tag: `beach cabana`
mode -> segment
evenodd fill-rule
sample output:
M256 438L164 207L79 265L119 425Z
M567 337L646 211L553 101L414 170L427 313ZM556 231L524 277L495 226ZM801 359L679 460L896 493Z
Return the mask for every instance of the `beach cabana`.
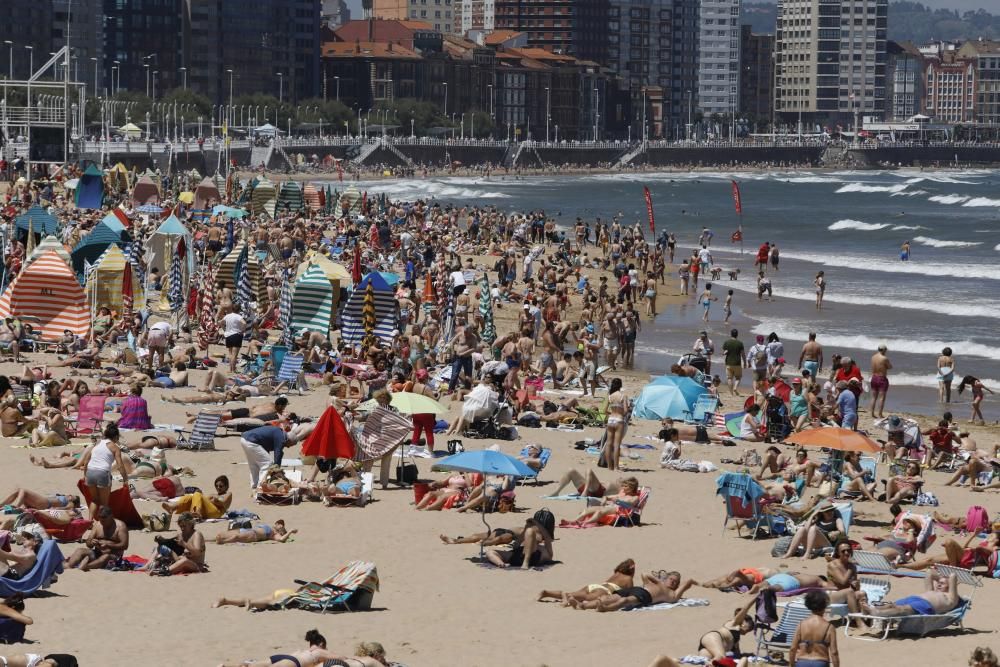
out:
M47 235L38 243L33 251L26 260L25 265L30 264L43 255L48 251L54 251L67 265L71 265L71 257L67 249L58 238L52 235Z
M160 195L159 189L153 179L148 175L144 175L137 180L132 192L132 201L134 206L138 207L147 204L155 204L159 203Z
M306 183L303 188L303 201L305 207L312 211L318 211L322 205L318 189L311 183Z
M220 262L215 278L217 287L227 287L232 290L235 296L237 286L236 281L236 267L246 242L239 242ZM263 279L263 269L255 252L249 252L248 257L248 272L252 290L258 302L264 302L267 298L266 286Z
M130 186L130 177L128 169L120 162L110 169L108 174L109 180L109 185L117 191L122 191L127 190Z
M90 164L79 179L75 192L75 204L77 208L84 209L100 209L103 203L104 189L103 173L95 164Z
M222 203L222 197L218 188L211 178L207 177L201 180L194 192L193 213L195 219L198 220L209 217L212 206Z
M314 264L306 270L295 282L292 297L292 305L290 325L293 335L299 336L303 331L316 331L328 335L332 323L334 300L332 286L323 270Z
M129 139L140 139L142 135L142 129L133 123L130 122L118 128L118 129L123 135Z
M344 309L342 320L341 338L350 344L360 343L365 335L362 312L365 304L367 288L370 283L373 289L375 317L374 335L388 344L392 339L392 331L396 328L397 316L397 305L394 292L377 272L364 277L351 294Z
M71 254L73 270L80 276L84 275L85 262L92 264L113 244L123 244L123 234L115 231L105 223L100 222L73 248Z
M274 184L266 179L260 179L253 188L250 203L250 210L255 215L262 212L267 213L272 219L275 215L276 202L277 196Z
M289 211L297 212L302 210L303 206L303 196L301 188L297 182L293 181L286 181L281 186L277 201L277 210L282 212Z
M170 268L170 262L176 249L178 241L183 238L188 249L193 248L193 238L190 232L176 216L171 215L150 235L146 242L146 253L150 256L148 269L157 268L161 276L166 276ZM195 263L194 252L188 252L187 257L188 266L187 271L189 276L194 275Z
M125 256L117 244L112 244L97 260L86 282L87 305L94 315L102 307L107 307L116 312L122 312L124 281L126 266L131 273L132 308L137 311L145 306L145 290L133 266L127 263Z
M65 329L85 338L90 332L90 314L83 289L71 269L54 250L48 250L28 264L0 296L0 317L21 316L36 318L31 323L43 340L53 341L61 338Z
M339 197L336 213L340 213L345 210L350 213L359 213L361 210L362 194L355 186L349 186Z
M36 236L42 236L50 234L57 234L59 229L59 224L57 219L45 209L36 204L29 208L29 210L17 216L16 220L17 238L26 240L29 227Z

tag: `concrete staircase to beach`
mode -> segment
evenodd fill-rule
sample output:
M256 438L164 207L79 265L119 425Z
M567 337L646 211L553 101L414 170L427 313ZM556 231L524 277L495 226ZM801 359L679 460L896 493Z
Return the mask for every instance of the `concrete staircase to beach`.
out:
M647 146L647 142L644 141L639 143L636 147L630 150L618 160L615 166L615 169L621 169L631 164L632 160L633 160L640 155L646 152Z
M415 168L415 163L394 145L380 138L381 145L401 160L410 168Z
M508 153L509 157L505 159L505 166L510 167L516 166L518 159L525 148L526 144L525 142L520 142L516 145L516 149L511 154L508 148Z
M381 143L381 139L365 144L361 149L357 156L351 160L354 165L361 166L368 157L380 147Z
M263 164L267 167L274 149L270 144L266 146L262 146L254 145L251 150L250 164L251 168L256 168Z

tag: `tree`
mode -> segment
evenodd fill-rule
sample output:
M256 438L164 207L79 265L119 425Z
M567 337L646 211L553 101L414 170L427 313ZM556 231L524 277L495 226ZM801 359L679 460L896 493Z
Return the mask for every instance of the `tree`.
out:
M199 115L207 117L211 115L212 103L208 98L189 89L175 88L162 97L159 101L166 104L188 105L194 107L195 116Z

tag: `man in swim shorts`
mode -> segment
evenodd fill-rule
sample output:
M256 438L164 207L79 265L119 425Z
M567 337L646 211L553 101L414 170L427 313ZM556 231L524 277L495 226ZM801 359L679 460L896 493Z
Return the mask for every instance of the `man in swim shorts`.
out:
M862 611L873 616L892 617L944 614L958 607L962 601L958 595L957 586L957 574L952 574L946 577L934 567L925 580L926 591L918 595L904 597L890 604L873 607L866 605L862 605Z
M888 373L892 365L886 354L888 348L882 344L871 360L871 373L870 384L872 396L871 414L873 418L883 418L884 405L889 387Z
M680 573L675 571L667 572L663 570L642 575L643 586L624 587L611 595L604 596L593 601L571 604L579 609L595 609L601 612L613 611L630 608L643 607L665 603L676 603L690 587L698 584L692 579L685 580L682 584Z

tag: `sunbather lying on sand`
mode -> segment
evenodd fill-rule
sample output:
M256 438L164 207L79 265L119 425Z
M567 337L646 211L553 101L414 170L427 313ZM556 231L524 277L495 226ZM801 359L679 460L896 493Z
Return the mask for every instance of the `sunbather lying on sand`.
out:
M585 602L595 600L606 595L612 595L623 589L631 588L634 584L635 562L631 559L627 559L616 566L613 572L606 581L600 584L591 584L576 591L568 592L549 590L542 590L536 601L540 602L550 599L562 601L562 606L570 606L571 599L577 602Z
M485 546L497 546L510 544L516 540L523 540L523 535L525 528L524 526L510 529L500 528L492 529L489 533L485 532L475 533L468 536L458 536L453 538L443 534L438 537L446 544L452 545L467 544L481 544Z
M768 577L753 586L747 594L756 597L761 591L772 590L776 592L783 592L809 588L831 589L835 588L827 581L826 577L803 573L779 572Z
M595 600L579 602L572 598L568 599L569 605L577 609L595 609L600 612L615 611L628 608L641 607L664 603L676 603L689 588L698 584L691 578L682 583L680 574L676 571L670 572L662 570L642 575L643 587L625 587L611 594L603 595Z
M251 528L245 528L223 531L216 535L215 540L217 544L267 542L271 540L281 543L286 542L293 534L297 533L297 529L287 531L284 520L276 520L273 527L268 524L262 523L256 525Z
M729 589L737 589L743 587L748 589L762 582L767 578L779 573L779 570L766 567L762 567L756 568L749 567L736 570L726 575L701 583L702 587L722 590Z
M327 650L326 640L316 629L306 632L305 639L309 645L307 649L300 650L289 654L274 654L266 661L247 661L236 663L225 663L219 667L315 667L319 665L347 665L351 667L362 667L379 666L386 664L376 660L367 663L360 658L352 659ZM354 665L347 661L354 660ZM223 606L217 603L216 607Z
M56 494L46 495L27 489L18 487L10 494L0 501L0 505L9 505L16 508L45 510L46 509L71 509L80 506L80 496L72 494Z
M232 494L230 490L228 476L222 475L214 480L215 495L206 496L200 491L184 495L162 503L163 509L169 512L191 512L198 520L215 519L220 518L229 508L232 502Z
M681 441L693 442L701 444L736 444L732 438L725 436L721 436L714 432L704 425L689 425L682 422L678 423L671 418L665 418L661 420L661 425L663 429L677 429L677 434Z
M72 655L66 654L48 654L43 657L41 654L10 654L5 657L0 657L0 661L6 667L77 667L78 663Z
M622 481L617 479L606 486L600 482L593 470L587 470L585 476L575 469L570 469L562 476L557 487L551 495L558 496L567 485L572 484L575 491L578 495L593 497L602 497L606 494L614 494L618 492Z
M559 526L566 527L582 527L600 525L603 519L613 517L618 513L619 507L634 507L639 501L639 484L636 478L630 477L622 480L621 492L606 496L600 505L588 509L583 512L573 521L562 521Z
M975 547L970 547L971 543L978 538L978 533L971 533L964 543L960 544L954 539L946 539L942 545L946 553L898 565L901 569L920 570L931 568L938 564L949 565L966 569L971 569L975 567L990 567L992 577L992 568L991 564L996 554L1000 549L1000 522L995 522L991 527L991 531L985 540Z
M748 612L756 605L756 596L750 598L744 607L736 609L733 618L725 623L718 629L706 633L701 637L698 647L698 655L713 661L723 658L730 652L736 655L741 655L740 644L741 636L748 635L752 637L755 627L753 616Z

